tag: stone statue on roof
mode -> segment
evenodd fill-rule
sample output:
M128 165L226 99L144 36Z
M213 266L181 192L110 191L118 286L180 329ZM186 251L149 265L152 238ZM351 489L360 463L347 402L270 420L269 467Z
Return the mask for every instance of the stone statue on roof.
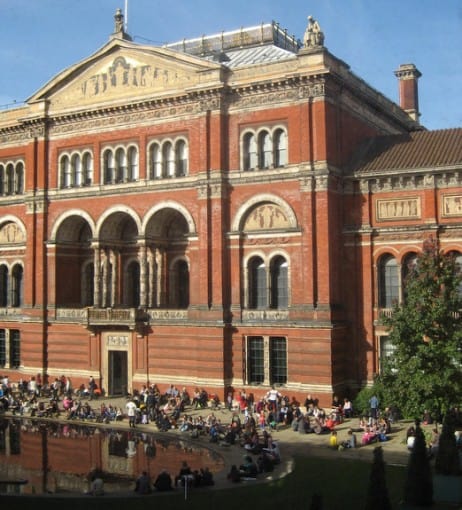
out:
M124 31L124 17L120 8L117 8L115 15L114 14L115 26L114 33L119 33Z
M324 35L322 31L318 22L310 15L308 18L308 24L304 36L304 47L307 48L322 47L324 44Z

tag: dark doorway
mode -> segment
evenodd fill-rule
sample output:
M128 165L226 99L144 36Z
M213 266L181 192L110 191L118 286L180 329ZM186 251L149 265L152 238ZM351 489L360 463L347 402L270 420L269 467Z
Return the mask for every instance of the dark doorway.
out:
M108 362L109 370L108 376L109 380L109 393L111 396L118 395L127 395L127 389L128 379L127 375L128 371L127 362L127 351L109 351L109 364Z

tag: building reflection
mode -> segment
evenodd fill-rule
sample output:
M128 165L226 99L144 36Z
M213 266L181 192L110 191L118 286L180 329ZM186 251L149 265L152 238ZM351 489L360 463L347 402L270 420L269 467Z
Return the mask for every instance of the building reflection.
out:
M78 424L64 423L25 419L5 419L0 419L0 478L1 482L27 479L28 483L22 486L21 493L85 492L88 487L87 476L94 469L102 471L105 479L105 489L109 491L132 490L134 486L134 481L141 471L146 470L153 480L162 469L166 469L174 476L178 471L182 461L186 460L191 467L198 470L207 466L214 474L224 468L224 460L216 452L178 437L138 431L129 431ZM17 490L17 486L6 486L8 491Z

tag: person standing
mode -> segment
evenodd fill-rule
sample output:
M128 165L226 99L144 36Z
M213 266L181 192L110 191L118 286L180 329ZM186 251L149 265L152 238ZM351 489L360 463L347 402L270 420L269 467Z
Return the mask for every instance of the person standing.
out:
M370 416L372 420L377 420L378 417L379 401L376 395L375 394L370 398L369 402L370 408Z
M133 400L129 400L126 404L126 406L127 414L129 422L129 427L131 428L135 428L136 426L136 415L137 407L134 401Z

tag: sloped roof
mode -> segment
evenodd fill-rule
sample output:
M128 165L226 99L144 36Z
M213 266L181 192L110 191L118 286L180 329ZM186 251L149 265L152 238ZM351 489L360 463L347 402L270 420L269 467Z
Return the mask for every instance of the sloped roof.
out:
M227 67L232 68L255 64L268 63L295 57L301 46L301 42L293 36L288 35L287 30L282 30L278 23L274 22L222 33L205 36L193 39L185 39L181 41L167 44L164 47L220 63Z
M349 167L350 174L359 174L389 173L402 170L441 168L447 167L462 166L462 128L456 128L432 131L416 131L404 134L384 136L368 140L362 144L356 152Z

